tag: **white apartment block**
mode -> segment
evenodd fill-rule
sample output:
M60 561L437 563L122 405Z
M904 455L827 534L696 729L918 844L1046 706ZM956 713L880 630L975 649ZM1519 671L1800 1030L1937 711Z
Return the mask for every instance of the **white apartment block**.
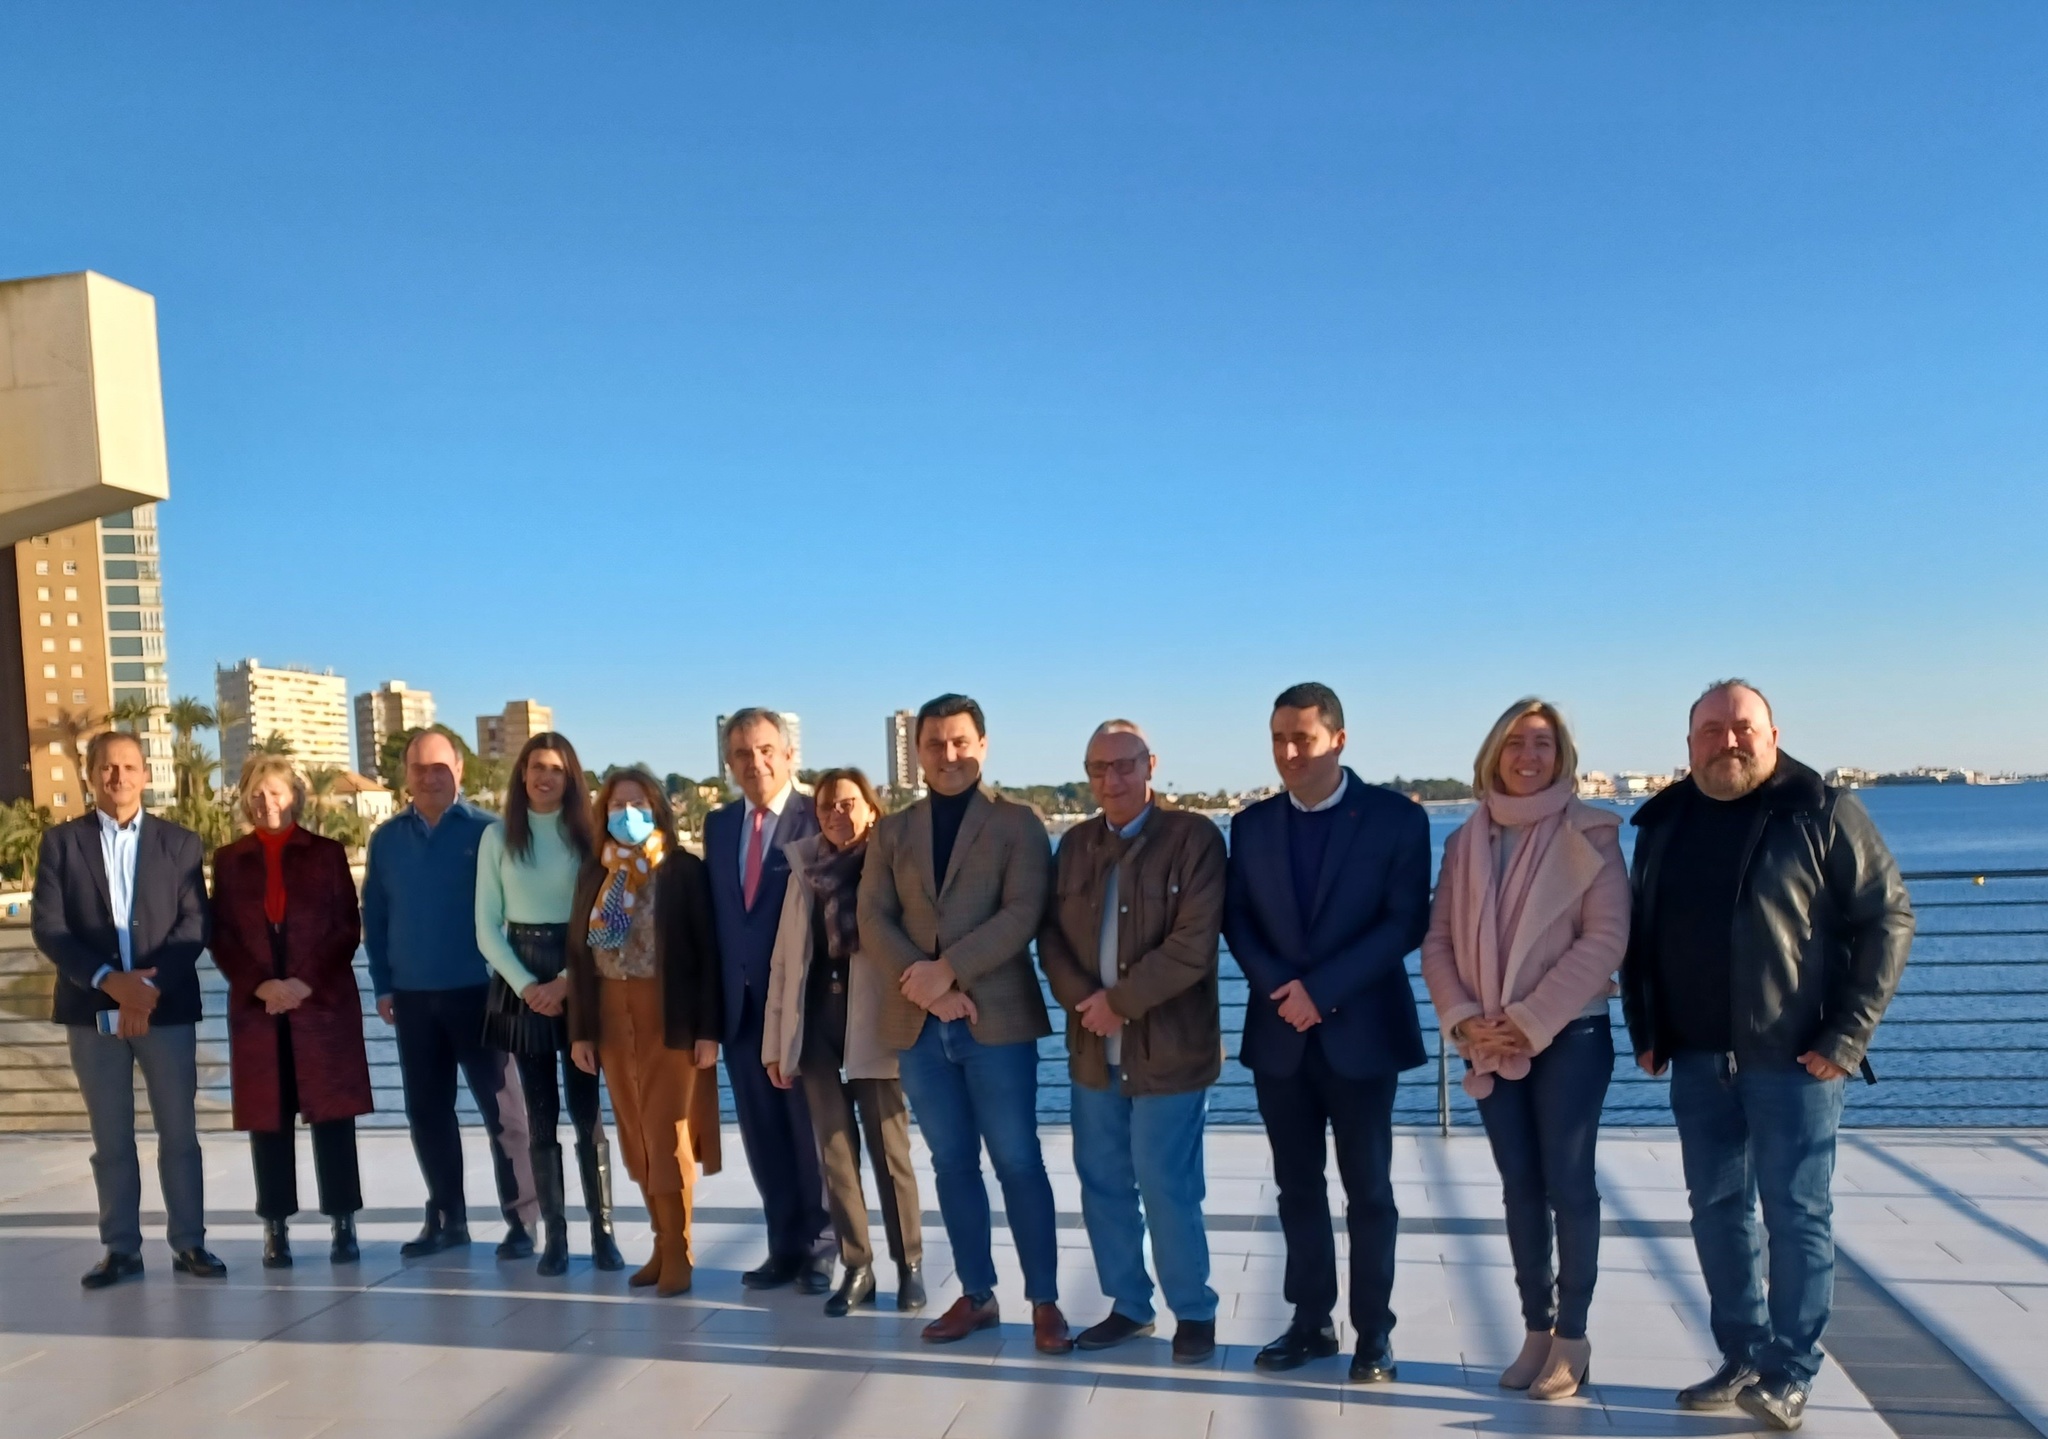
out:
M302 667L267 668L251 657L233 667L216 669L217 706L232 720L221 727L222 786L235 785L248 755L274 735L281 735L291 745L291 757L305 770L328 768L347 770L350 766L349 704L346 680L330 671L318 672Z

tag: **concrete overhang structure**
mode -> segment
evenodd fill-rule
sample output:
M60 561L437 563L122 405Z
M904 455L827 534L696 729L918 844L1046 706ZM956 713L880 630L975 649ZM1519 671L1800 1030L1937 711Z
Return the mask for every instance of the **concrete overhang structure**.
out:
M167 497L169 490L154 297L92 271L0 282L0 547Z

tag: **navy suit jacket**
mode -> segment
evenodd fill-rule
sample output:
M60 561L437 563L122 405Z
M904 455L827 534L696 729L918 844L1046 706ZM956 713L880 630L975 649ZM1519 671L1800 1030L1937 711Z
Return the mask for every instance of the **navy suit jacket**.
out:
M31 919L36 946L58 968L52 1019L63 1025L92 1025L99 1010L115 1008L114 1001L91 982L102 965L121 966L97 813L87 815L52 827L42 836ZM195 965L209 938L209 913L202 869L205 851L198 834L153 814L143 820L139 834L130 927L134 968L154 968L160 998L151 1018L156 1025L196 1024L202 1015Z
M1308 1037L1281 1019L1271 993L1290 981L1300 979L1323 1019L1312 1029L1332 1070L1352 1078L1385 1076L1426 1063L1414 994L1404 961L1426 934L1430 908L1430 849L1427 816L1419 804L1382 787L1366 785L1347 768L1347 785L1329 840L1312 915L1301 915L1292 879L1286 793L1250 805L1232 818L1223 933L1250 986L1240 1061L1254 1072L1286 1078L1300 1068Z
M782 847L820 831L811 796L793 791L764 850L763 869L753 909L745 906L739 850L747 805L742 798L707 815L705 827L705 860L708 867L723 989L725 1042L730 1045L740 1037L745 988L752 986L758 1007L765 1004L769 988L770 961L791 869Z

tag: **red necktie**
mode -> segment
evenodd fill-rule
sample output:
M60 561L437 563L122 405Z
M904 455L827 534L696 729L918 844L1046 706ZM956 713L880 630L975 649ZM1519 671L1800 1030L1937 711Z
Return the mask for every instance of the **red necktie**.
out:
M743 898L745 907L749 910L753 907L759 887L763 858L763 828L767 811L756 807L751 813L751 832L745 857L743 877Z

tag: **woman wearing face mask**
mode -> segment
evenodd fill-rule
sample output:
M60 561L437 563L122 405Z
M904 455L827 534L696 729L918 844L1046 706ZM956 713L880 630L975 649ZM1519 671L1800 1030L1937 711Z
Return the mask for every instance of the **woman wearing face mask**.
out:
M264 1222L263 1264L274 1269L292 1265L287 1222L298 1206L294 1120L302 1113L310 1126L321 1212L332 1218L331 1262L352 1263L360 1257L353 1217L362 1205L354 1120L374 1107L363 1034L362 1000L352 966L361 932L357 893L343 846L297 825L308 794L304 783L286 758L257 754L244 767L238 789L252 833L215 851L211 954L226 981L234 1126L249 1132L256 1179L257 1212Z
M624 1267L613 1235L609 1149L601 1117L600 1080L568 1062L566 953L577 878L594 851L584 776L573 747L564 736L549 731L529 738L513 763L503 819L487 828L479 844L475 904L476 941L494 973L485 1023L485 1040L514 1056L528 1112L531 1160L544 1232L538 1274L560 1276L568 1269L565 1179L558 1127L564 1091L575 1134L581 1186L591 1229L593 1266L604 1271Z
M1615 1060L1607 1005L1630 925L1630 890L1619 844L1619 815L1576 799L1576 751L1561 713L1546 701L1525 698L1498 718L1478 755L1473 783L1479 807L1447 844L1420 963L1445 1038L1466 1061L1465 1089L1476 1099L1503 1182L1509 1242L1528 1336L1499 1383L1545 1400L1570 1396L1587 1380L1591 1355L1585 1327L1597 1273L1600 1213L1594 1158L1598 1121ZM1551 1270L1554 1214L1557 1269Z
M821 1154L830 1211L845 1275L824 1306L827 1316L844 1317L852 1307L874 1301L873 1256L860 1171L862 1141L877 1178L889 1250L898 1270L897 1310L914 1312L927 1301L921 1275L920 1203L910 1153L908 1108L899 1080L896 1054L879 1043L885 1009L916 1010L894 981L859 953L856 903L868 838L881 807L871 784L859 769L830 769L817 780L813 799L821 832L785 847L794 881L787 889L772 953L769 992L765 1005L762 1058L770 1080L782 1089L802 1081Z
M655 1254L628 1282L666 1296L686 1292L692 1284L691 1201L698 1164L708 1176L720 1168L716 1065L722 1000L706 870L701 860L679 847L667 798L651 774L637 767L615 771L602 785L592 810L605 820L605 838L583 868L576 887L568 951L568 1024L573 1062L587 1074L606 1076L626 1168L644 1194L656 1237Z

